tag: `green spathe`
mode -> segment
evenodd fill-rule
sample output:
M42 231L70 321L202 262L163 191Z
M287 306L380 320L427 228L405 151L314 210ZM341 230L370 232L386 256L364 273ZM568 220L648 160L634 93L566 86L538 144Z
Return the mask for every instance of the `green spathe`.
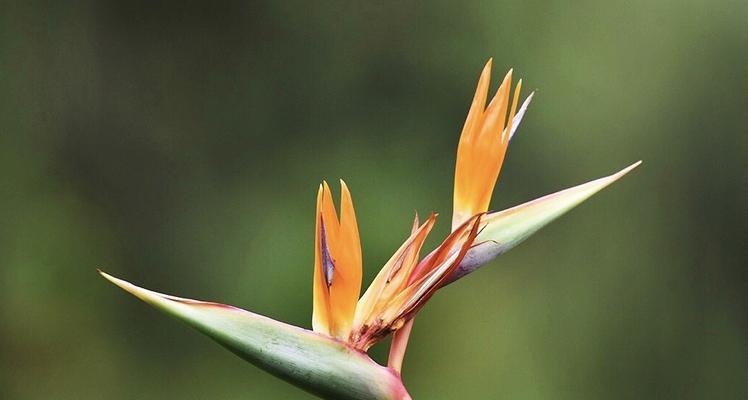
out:
M121 288L156 308L185 322L252 364L309 392L326 399L387 400L402 400L411 399L403 386L398 374L376 363L365 354L354 349L343 343L319 334L231 306L170 296L144 289L100 271L102 276Z
M546 225L578 205L609 185L616 181L641 164L641 160L614 174L548 195L502 211L487 214L483 220L485 224L476 239L474 247L469 251L449 281L452 282L474 271L517 245Z

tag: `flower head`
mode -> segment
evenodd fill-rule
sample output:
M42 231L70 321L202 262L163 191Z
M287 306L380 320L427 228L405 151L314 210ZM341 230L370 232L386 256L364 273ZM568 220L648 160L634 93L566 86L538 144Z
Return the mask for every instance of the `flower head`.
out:
M340 215L336 211L329 185L324 181L318 189L315 222L312 332L222 304L185 299L149 291L103 273L105 278L154 306L185 321L254 364L313 393L329 398L410 399L398 375L415 316L438 289L468 274L520 243L539 229L621 177L641 163L636 163L612 175L546 196L500 212L488 212L491 197L508 147L533 97L533 92L518 107L522 81L518 81L512 93L512 69L507 73L493 98L487 105L492 63L490 59L483 70L459 140L455 170L453 208L451 233L434 249L422 257L423 246L438 217L434 212L422 223L416 214L410 233L361 297L362 254L356 217L351 194L346 184L341 180ZM394 332L388 368L381 367L366 356L366 350Z
M361 250L355 216L349 189L341 179L341 216L339 222L335 212L329 187L324 181L318 191L315 248L313 327L315 331L347 341L357 349L366 350L373 344L399 329L419 311L434 292L450 280L477 237L483 215L487 210L509 141L519 124L532 97L528 96L517 113L517 107L522 81L517 82L510 104L510 90L512 82L512 70L508 72L490 103L486 106L492 63L490 59L483 70L459 141L455 173L452 233L427 257L420 259L421 249L438 216L434 213L421 225L417 215L410 235L385 265L360 300L356 304L361 284Z

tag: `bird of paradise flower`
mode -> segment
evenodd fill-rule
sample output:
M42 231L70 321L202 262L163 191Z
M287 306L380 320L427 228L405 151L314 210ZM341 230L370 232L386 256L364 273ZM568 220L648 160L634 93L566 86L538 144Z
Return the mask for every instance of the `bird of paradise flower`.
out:
M346 184L341 180L340 216L336 211L329 186L325 181L319 186L315 223L312 332L230 306L170 296L146 290L100 271L106 279L155 307L188 323L249 362L322 398L339 399L411 399L400 377L404 354L416 315L438 289L472 272L518 244L540 228L618 179L641 163L636 163L612 175L546 196L503 211L488 212L489 203L508 147L532 99L532 92L517 109L522 82L518 81L512 94L512 70L507 73L494 96L487 105L492 63L490 59L483 70L459 140L455 172L452 223L452 231L436 249L421 257L424 241L436 222L437 215L433 213L423 222L416 216L409 236L384 266L361 297L362 259L358 228L351 194ZM393 333L387 367L381 366L366 356L367 349Z

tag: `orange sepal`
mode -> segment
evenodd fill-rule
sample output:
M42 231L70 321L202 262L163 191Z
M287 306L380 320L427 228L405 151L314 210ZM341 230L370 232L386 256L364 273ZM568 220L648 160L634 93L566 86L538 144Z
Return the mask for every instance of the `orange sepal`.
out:
M487 211L495 184L501 168L509 141L511 131L521 85L521 80L515 89L511 108L509 108L510 90L512 79L512 69L508 72L487 108L485 107L486 95L490 81L491 63L490 59L481 74L473 101L460 137L458 147L455 174L454 204L452 224L453 230L476 214Z
M346 184L341 179L341 214L338 220L330 189L326 182L321 185L318 194L315 248L313 329L318 332L346 340L350 332L361 285L362 261L359 234L352 199Z

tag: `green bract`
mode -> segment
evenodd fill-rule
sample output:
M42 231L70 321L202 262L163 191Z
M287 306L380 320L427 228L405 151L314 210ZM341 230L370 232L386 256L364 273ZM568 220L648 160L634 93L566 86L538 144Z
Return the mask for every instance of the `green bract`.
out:
M410 399L398 375L391 370L377 364L365 354L354 349L343 343L313 332L287 324L241 309L221 304L181 298L162 294L138 287L130 283L101 272L106 279L156 308L192 326L242 358L270 373L318 396L329 399L392 400Z

